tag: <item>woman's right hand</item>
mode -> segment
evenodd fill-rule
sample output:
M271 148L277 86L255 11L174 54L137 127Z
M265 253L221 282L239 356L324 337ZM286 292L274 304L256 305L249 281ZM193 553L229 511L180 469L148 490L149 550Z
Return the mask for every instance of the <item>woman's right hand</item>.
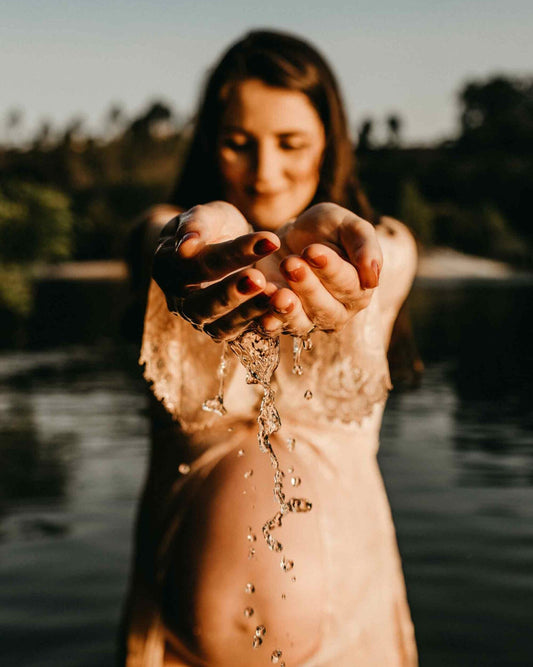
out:
M269 308L269 299L278 289L273 283L268 282L261 271L252 267L254 263L279 249L280 241L274 233L265 231L253 232L243 215L231 204L219 201L194 207L169 221L162 230L153 263L153 277L164 292L169 310L180 315L217 341L234 338L247 327L250 322L264 314Z

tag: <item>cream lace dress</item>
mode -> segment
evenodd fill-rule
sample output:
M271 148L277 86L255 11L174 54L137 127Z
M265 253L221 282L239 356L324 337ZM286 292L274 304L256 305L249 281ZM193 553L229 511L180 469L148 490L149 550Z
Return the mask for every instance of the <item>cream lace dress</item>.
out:
M292 374L292 338L282 336L280 364L275 374L276 398L283 428L272 437L273 447L284 448L288 435L295 439L298 456L316 476L312 513L317 513L320 533L325 600L321 611L321 639L318 651L304 663L308 667L410 667L417 664L416 648L391 514L376 458L379 430L390 381L381 328L378 288L369 307L358 314L341 334L313 333L313 349L302 353L303 376ZM165 571L176 532L196 489L220 459L240 445L239 430L253 427L262 393L257 386L246 384L244 369L230 353L225 395L226 417L221 417L201 411L202 402L218 393L216 372L222 347L168 312L162 293L154 282L150 287L140 362L145 365L145 375L156 398L151 465L138 523L137 551L126 617L126 664L130 667L163 667L165 650L157 590ZM183 648L182 664L201 664ZM184 462L191 467L188 475L180 475L177 467ZM258 535L257 548L267 548ZM303 396L308 389L313 393L310 401Z

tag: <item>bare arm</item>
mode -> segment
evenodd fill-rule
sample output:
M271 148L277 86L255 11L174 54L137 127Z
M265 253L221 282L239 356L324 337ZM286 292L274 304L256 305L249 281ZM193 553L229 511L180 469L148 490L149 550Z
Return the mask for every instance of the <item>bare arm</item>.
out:
M392 331L397 315L411 288L416 273L417 261L417 249L414 237L406 226L393 218L384 217L381 223L376 228L379 242L383 253L383 267L380 277L379 296L386 347L388 348Z

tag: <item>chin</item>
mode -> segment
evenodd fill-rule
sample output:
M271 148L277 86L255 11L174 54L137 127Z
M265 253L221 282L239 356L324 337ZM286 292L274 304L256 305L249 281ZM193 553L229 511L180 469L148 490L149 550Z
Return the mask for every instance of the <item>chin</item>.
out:
M296 208L294 207L277 207L273 206L267 207L258 205L247 208L246 212L242 211L254 228L263 230L274 231L280 228L290 220L299 215L305 208L305 206Z

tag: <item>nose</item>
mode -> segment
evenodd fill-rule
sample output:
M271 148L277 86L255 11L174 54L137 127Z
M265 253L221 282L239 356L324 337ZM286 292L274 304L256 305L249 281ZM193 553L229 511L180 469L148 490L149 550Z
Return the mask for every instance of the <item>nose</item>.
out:
M282 166L279 153L274 145L269 142L259 142L256 147L254 165L254 186L260 192L271 192L277 188L282 176Z

